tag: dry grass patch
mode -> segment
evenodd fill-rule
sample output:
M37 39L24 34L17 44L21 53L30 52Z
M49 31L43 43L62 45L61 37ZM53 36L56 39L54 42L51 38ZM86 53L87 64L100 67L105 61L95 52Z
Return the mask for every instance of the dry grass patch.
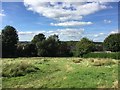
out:
M73 70L73 67L69 65L66 65L66 72L69 72Z
M118 88L118 81L117 79L114 83L113 81L113 85L112 88Z
M82 59L74 59L73 62L76 63L80 63L84 60Z
M113 60L102 59L98 60L100 59L95 59L93 62L93 66L98 66L109 65L113 65L117 63L117 61Z

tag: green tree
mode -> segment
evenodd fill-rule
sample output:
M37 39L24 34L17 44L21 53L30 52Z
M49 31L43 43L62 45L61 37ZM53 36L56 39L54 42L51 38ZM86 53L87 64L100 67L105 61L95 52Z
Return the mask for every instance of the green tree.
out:
M40 33L39 34L34 36L31 42L36 45L37 51L37 55L40 56L45 56L47 54L44 53L45 51L44 47L46 46L44 40L45 42L46 38L44 34Z
M50 35L46 41L47 41L47 46L48 56L52 57L57 56L58 56L58 54L59 50L58 52L59 46L59 39L57 35L51 35L51 37Z
M39 42L37 43L38 53L39 56L47 56L51 57L59 55L58 54L58 52L59 40L57 35L52 35L50 36L45 40L41 42Z
M41 42L46 39L45 35L41 33L39 33L39 34L34 36L32 42L32 43L36 44L37 42Z
M36 47L37 45L37 51L38 51L37 55L40 56L44 57L48 55L47 46L47 41L45 40L41 42L37 42Z
M21 43L17 44L17 55L20 57L32 57L37 56L37 52L36 45L31 43L29 43L19 44Z
M63 57L65 57L72 56L70 50L70 49L66 42L61 42L59 43L58 56Z
M116 52L120 51L120 33L115 33L117 34L113 34L109 35L106 39L105 37L104 43L104 46L105 50Z
M75 50L76 48L75 52L75 56L81 56L82 58L83 55L93 51L94 50L94 46L95 46L93 42L86 38L82 38L81 41L79 41L76 45L76 46Z
M18 36L17 32L15 28L11 26L6 26L2 31L1 36L2 34L2 57L15 57L16 55L16 45L18 41Z

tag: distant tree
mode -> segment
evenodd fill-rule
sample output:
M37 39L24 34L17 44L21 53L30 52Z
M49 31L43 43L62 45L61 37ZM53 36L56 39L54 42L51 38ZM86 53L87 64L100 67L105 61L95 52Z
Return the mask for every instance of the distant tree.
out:
M52 35L48 37L46 41L47 45L46 43L47 46L48 56L52 57L57 56L58 56L58 54L59 50L58 52L59 46L59 39L57 35Z
M24 54L23 47L24 49L24 44L22 44L18 43L17 46L17 56L20 57L26 56Z
M60 42L59 45L58 52L58 56L62 57L66 57L71 56L71 54L70 50L71 50L67 44L66 42Z
M2 57L15 57L16 55L16 45L18 41L18 36L17 32L15 28L11 26L6 26L2 31L1 36L2 34Z
M47 56L51 57L59 55L58 54L58 50L59 40L57 35L52 35L50 36L45 40L41 42L39 42L37 43L38 53L39 56L46 56L49 57Z
M32 42L32 43L36 44L37 42L41 42L46 39L45 35L41 33L39 33L39 34L34 36Z
M30 44L26 44L23 49L24 53L25 56L28 57L33 57L37 55L36 45L34 44L28 43Z
M120 51L120 33L115 33L117 34L113 34L109 35L106 39L105 37L104 43L104 46L105 50L116 52Z
M103 44L103 42L94 42L95 45L94 50L95 51L99 52L100 51L104 51Z
M37 51L38 51L37 55L40 56L44 57L48 55L47 46L47 41L45 40L41 42L37 42L36 47L37 45Z
M74 56L74 55L76 51L76 43L77 45L78 41L65 41L67 44L68 49L69 47L70 53L69 51L70 55L70 56Z
M18 56L23 57L33 57L37 56L37 52L36 45L34 44L28 43L26 44L18 44L17 47L17 52Z
M82 58L83 55L93 51L94 50L94 46L95 46L93 42L86 38L82 38L81 41L79 41L76 45L75 57L76 56L81 56Z
M45 51L44 47L47 45L43 44L46 42L43 42L47 39L46 38L44 34L40 33L39 34L34 36L31 42L36 45L37 51L37 55L40 56L45 56L47 54L44 53Z

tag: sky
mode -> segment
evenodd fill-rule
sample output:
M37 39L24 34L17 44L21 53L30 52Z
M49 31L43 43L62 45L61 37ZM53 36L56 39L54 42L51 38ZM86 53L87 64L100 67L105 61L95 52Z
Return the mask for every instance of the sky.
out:
M42 2L39 0L33 1L27 0L22 1L24 2L1 2L0 5L1 9L0 10L0 23L1 21L0 30L1 30L7 25L13 26L17 31L19 36L19 40L22 41L31 41L35 34L43 33L46 37L48 37L55 34L58 35L60 40L63 41L69 41L73 40L78 41L82 38L85 37L89 38L89 39L97 42L101 42L109 35L113 33L117 33L118 31L118 2Z

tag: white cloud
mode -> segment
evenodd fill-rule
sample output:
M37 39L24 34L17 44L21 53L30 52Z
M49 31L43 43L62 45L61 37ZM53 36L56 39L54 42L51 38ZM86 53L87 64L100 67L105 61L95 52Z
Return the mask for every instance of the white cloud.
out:
M95 13L95 12L108 8L108 5L104 3L95 2L87 3L83 2L85 3L81 2L63 2L60 4L59 2L59 4L56 2L41 2L41 0L35 0L30 2L29 0L24 0L24 4L27 8L27 9L37 13L48 18L54 19L60 21L75 20L81 20L84 16Z
M112 34L118 33L118 30L114 30L109 33Z
M48 31L46 35L47 36L57 34L59 37L61 41L68 41L72 40L76 41L80 40L84 32L84 29L72 29L69 28L65 29L60 29L53 31Z
M73 21L69 21L67 22L56 23L52 23L49 25L56 26L61 26L68 27L79 26L90 25L94 23L90 22L85 22Z
M111 23L113 22L110 20L106 20L105 18L104 23L108 24Z
M93 35L96 39L97 38L105 35L105 33L101 33Z
M34 35L41 33L45 34L46 38L47 37L51 35L54 35L55 34L59 36L60 40L64 41L67 40L80 40L80 39L84 32L84 29L72 29L66 28L68 29L60 29L52 31L33 31L29 32L31 31L27 32L29 31L23 32L18 32L18 33L20 40L25 40L26 37L28 42L29 41L33 39L32 38L34 37Z
M0 9L0 15L1 17L6 16L4 13L4 12L3 8L1 11Z
M54 2L52 3L57 2L119 2L119 0L83 0L85 1L81 0L38 0L41 2ZM13 1L17 1L15 0L10 0ZM30 0L28 0L28 1L29 1Z
M18 35L35 35L39 33L45 33L45 31L28 31L22 32L24 31L20 32L18 30Z

